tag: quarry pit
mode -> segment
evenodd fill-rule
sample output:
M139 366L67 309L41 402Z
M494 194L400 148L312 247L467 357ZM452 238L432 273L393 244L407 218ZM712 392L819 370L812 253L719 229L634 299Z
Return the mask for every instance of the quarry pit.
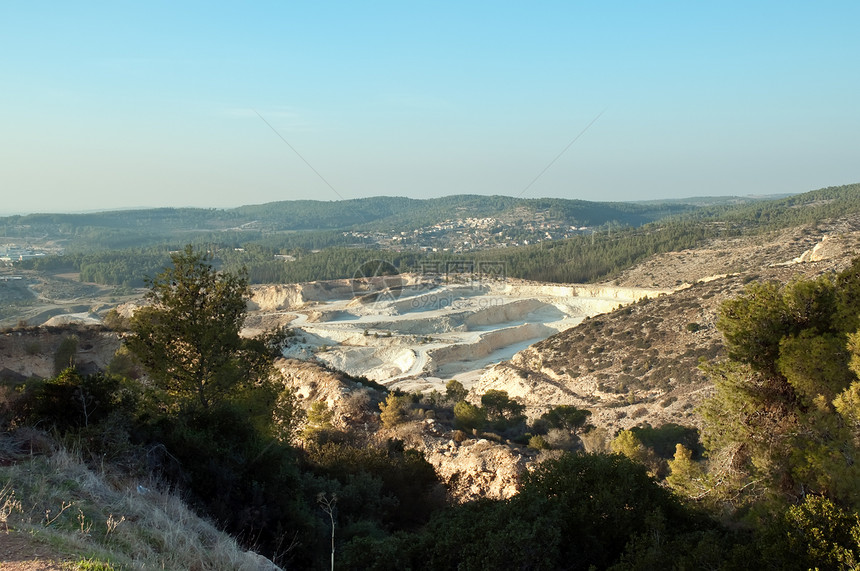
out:
M304 359L315 358L333 368L354 376L362 376L391 388L413 391L442 390L449 379L456 379L468 388L477 381L487 367L508 359L519 351L560 331L573 327L588 317L608 312L645 297L653 297L670 291L594 284L544 284L506 279L485 281L428 279L420 276L398 275L396 279L344 280L254 287L248 325L268 326L288 323L295 333L294 342L284 350L284 356Z

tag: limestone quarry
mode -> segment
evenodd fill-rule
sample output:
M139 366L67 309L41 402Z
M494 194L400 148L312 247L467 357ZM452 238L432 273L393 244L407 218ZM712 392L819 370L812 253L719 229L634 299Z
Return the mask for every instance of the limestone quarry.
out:
M646 297L655 297L670 290L592 285L548 285L513 280L451 283L408 275L358 284L350 280L255 287L251 301L249 325L260 329L287 322L296 334L295 341L285 352L285 357L305 359L313 356L322 363L353 376L362 376L389 387L410 391L440 389L448 379L457 379L467 387L473 385L487 368L548 337L578 324L588 317L608 312Z

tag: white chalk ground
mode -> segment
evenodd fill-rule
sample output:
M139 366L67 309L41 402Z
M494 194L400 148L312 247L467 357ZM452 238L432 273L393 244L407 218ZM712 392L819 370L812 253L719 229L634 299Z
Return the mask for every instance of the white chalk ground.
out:
M284 356L306 358L311 354L335 368L356 376L363 376L388 386L409 390L442 390L447 380L456 379L468 388L477 381L485 368L511 357L517 352L553 334L578 324L586 317L606 312L659 291L605 286L563 286L498 282L475 285L417 284L398 290L380 290L377 295L354 298L346 292L306 301L301 309L292 311L296 318L290 323L301 342L287 349Z

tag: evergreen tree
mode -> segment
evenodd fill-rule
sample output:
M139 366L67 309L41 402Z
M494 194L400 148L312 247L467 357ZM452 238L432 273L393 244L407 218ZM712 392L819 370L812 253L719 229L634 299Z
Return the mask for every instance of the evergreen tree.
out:
M208 263L209 257L188 246L183 251L172 255L173 266L154 277L146 297L149 304L135 312L131 320L131 334L127 340L128 347L139 360L158 387L177 400L180 406L197 406L205 409L224 399L242 383L251 383L265 376L271 363L270 355L264 342L259 339L244 339L239 335L246 313L247 282L244 276L218 272Z

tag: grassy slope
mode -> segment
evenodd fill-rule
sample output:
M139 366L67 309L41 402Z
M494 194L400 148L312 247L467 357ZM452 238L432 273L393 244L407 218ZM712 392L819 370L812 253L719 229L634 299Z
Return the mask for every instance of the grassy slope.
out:
M136 482L111 483L107 473L99 473L86 466L80 457L55 443L46 435L27 429L14 440L7 434L2 440L0 475L0 527L26 534L65 558L90 564L77 566L82 569L111 568L94 566L100 561L117 569L228 569L257 570L266 568L266 560L239 547L236 541L190 511L177 496L155 490L153 483L145 482L146 488L139 488ZM21 456L15 452L27 444L46 453ZM30 442L19 440L26 435Z

